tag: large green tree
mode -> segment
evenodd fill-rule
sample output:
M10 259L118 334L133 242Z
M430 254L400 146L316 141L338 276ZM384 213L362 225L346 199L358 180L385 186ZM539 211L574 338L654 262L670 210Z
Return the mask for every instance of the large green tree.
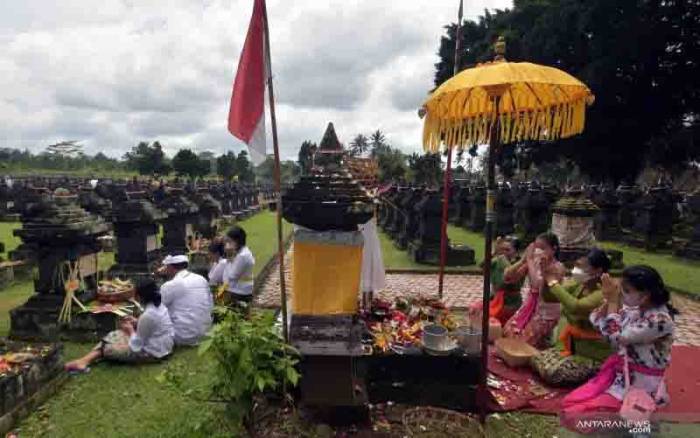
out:
M438 153L434 153L420 154L414 153L408 157L408 166L410 170L410 180L417 184L424 184L430 187L434 187L438 186L442 175L442 170L441 155Z
M516 146L515 154L527 154L532 163L557 162L562 158L571 160L594 179L618 181L635 178L646 165L672 167L700 158L698 127L700 120L700 76L697 72L700 59L700 0L515 0L513 9L505 11L486 12L477 22L465 22L462 32L464 50L460 68L470 67L493 58L492 46L498 35L505 35L508 45L506 57L509 61L529 61L557 67L574 75L587 84L596 96L596 102L588 109L585 133L574 138L551 143L529 143ZM454 45L455 24L448 25L439 50L440 61L436 66L435 86L451 77L454 63Z
M216 166L217 174L222 177L226 181L230 181L236 174L236 166L237 162L235 153L230 151L225 154L223 154L217 158Z
M239 152L236 158L236 174L240 182L247 182L251 183L255 181L255 175L252 163L249 160L247 151L243 150Z
M317 145L307 140L302 143L302 144L298 153L298 159L297 163L300 169L301 174L305 175L309 173L313 164L313 156L317 149Z
M141 142L137 145L129 152L124 155L124 158L127 163L127 168L137 171L140 175L167 175L173 170L159 142L155 141L150 145L146 142Z
M181 176L187 176L192 179L197 179L195 178L206 176L210 171L211 166L209 161L201 160L191 149L182 149L172 158L172 166L176 173Z
M270 183L274 183L274 157L268 156L264 162L255 167L256 180L260 182ZM295 177L299 174L299 167L296 162L289 160L280 162L281 180L282 184L293 182Z

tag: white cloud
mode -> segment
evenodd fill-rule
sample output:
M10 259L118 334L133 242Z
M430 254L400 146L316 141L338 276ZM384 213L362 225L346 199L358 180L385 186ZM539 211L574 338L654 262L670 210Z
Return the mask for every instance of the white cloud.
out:
M98 4L88 0L5 0L0 18L0 134L0 147L20 147L38 151L55 140L80 139L88 151L120 156L140 140L160 140L169 153L183 147L219 152L243 147L225 129L232 82L252 9L252 0L137 0L107 0ZM356 133L383 129L393 144L409 152L419 149L421 124L415 112L433 83L433 72L442 26L456 18L457 0L388 1L354 0L268 0L279 135L283 158L294 158L302 140L319 141L328 121L333 121L342 141L348 143ZM466 1L465 15L473 18L485 9L509 7L511 0Z

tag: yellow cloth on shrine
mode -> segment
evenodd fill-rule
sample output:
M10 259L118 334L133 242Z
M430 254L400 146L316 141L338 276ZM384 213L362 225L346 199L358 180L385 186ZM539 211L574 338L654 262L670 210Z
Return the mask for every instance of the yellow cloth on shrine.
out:
M358 312L358 294L360 281L362 261L362 246L303 242L295 241L293 250L292 271L293 294L292 301L292 310L294 314L315 315L351 314Z

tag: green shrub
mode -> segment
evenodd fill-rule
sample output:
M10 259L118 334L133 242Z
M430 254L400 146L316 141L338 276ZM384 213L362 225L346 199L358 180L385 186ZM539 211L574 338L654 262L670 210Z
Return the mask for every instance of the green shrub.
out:
M200 346L200 354L212 355L215 363L210 390L211 399L227 403L227 410L237 424L246 424L252 420L251 414L257 400L267 396L286 396L286 391L297 384L300 377L295 367L298 361L296 352L284 342L275 325L274 315L269 312L254 312L248 320L240 312L216 309L222 318L221 322L214 326L207 337Z

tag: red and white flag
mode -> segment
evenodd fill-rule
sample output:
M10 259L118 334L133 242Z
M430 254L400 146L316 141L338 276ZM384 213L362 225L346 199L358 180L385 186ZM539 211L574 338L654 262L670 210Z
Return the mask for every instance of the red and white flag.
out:
M239 62L237 73L234 81L228 120L228 129L230 133L248 145L251 161L256 165L262 163L266 157L265 104L265 89L269 73L269 58L266 52L265 35L265 5L264 0L254 0L254 7L248 31Z

